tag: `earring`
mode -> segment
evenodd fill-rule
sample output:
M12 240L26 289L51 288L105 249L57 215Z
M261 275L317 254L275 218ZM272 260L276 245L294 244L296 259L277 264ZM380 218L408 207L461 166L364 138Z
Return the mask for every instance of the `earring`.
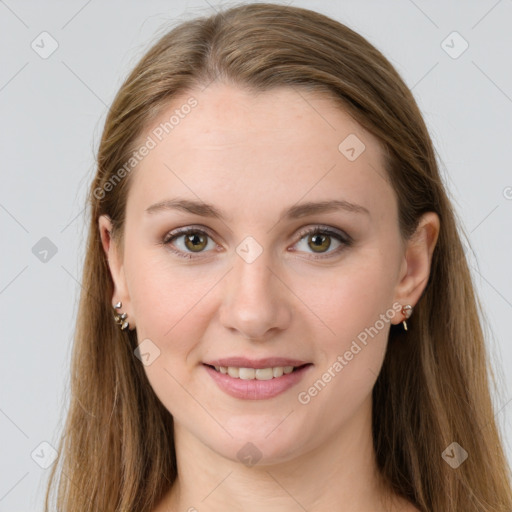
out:
M120 301L113 306L114 312L114 321L119 325L121 330L126 330L129 326L129 324L127 320L126 322L127 314L127 313L118 314L118 310L122 307L122 302Z
M404 306L403 306L401 311L405 318L402 323L403 323L404 330L407 331L407 325L406 320L409 319L412 314L413 310L413 307L410 305L406 305Z

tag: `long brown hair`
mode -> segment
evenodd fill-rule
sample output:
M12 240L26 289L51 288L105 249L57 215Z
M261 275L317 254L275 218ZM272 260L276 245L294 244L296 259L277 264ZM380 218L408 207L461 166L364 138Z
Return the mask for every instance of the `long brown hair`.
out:
M112 318L113 285L98 230L98 217L105 213L113 220L113 236L121 248L127 192L132 174L119 172L145 135L146 128L175 96L216 81L228 81L258 92L285 86L328 93L346 111L380 140L385 151L386 170L398 201L400 231L404 241L413 233L423 212L437 212L441 225L428 283L415 309L406 337L402 329L392 325L384 364L373 391L373 435L378 467L387 486L425 512L511 512L512 506L510 475L494 417L490 388L492 373L484 341L483 312L475 291L461 238L463 231L444 188L430 136L412 94L388 60L364 38L339 22L306 9L270 4L247 4L183 23L166 33L144 56L119 90L107 117L98 153L97 168L89 193L90 220L71 368L71 403L46 495L46 511L55 492L58 511L151 511L176 478L177 471L173 437L173 419L155 395L133 350L137 347L136 331L120 331ZM458 468L451 467L441 455L455 441L470 455Z

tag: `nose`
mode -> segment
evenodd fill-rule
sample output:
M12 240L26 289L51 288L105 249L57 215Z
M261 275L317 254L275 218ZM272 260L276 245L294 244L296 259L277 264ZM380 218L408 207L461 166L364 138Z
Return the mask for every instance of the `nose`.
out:
M287 328L290 324L293 314L293 295L276 271L271 268L272 263L265 250L254 261L249 262L238 256L238 254L234 256L234 268L227 274L219 316L222 325L242 337L252 340L264 340Z

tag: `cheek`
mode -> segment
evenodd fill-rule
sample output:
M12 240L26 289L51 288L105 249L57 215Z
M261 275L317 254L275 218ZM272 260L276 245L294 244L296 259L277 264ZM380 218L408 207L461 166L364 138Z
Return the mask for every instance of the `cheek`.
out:
M325 279L317 280L316 292L309 295L311 308L328 328L321 330L324 334L316 340L317 349L321 355L321 360L315 373L310 382L304 384L300 391L305 392L303 404L307 400L316 401L316 406L327 403L343 405L343 410L338 411L341 416L353 410L370 394L384 359L391 322L399 312L393 307L394 277L392 257L385 257L386 251L370 248L345 261L345 265ZM307 282L312 283L311 279L305 277L302 290L305 294Z
M126 258L126 273L128 285L128 289L139 336L154 338L161 341L173 338L173 346L180 346L180 339L186 339L185 333L189 329L193 331L201 324L197 312L201 310L201 301L218 278L215 273L211 271L201 270L199 266L189 265L176 261L176 257L169 254L164 247L158 246L146 248L138 247L133 243L133 249Z
M194 413L194 403L187 391L194 387L195 380L199 374L204 348L201 344L215 313L216 307L213 301L215 287L219 284L226 270L189 265L173 262L163 249L159 251L143 250L133 253L127 263L127 273L130 277L129 291L136 323L137 335L139 344L145 343L157 356L151 364L143 367L155 393L170 412L181 416Z
M347 260L346 265L323 274L317 273L315 277L311 275L304 274L297 283L298 294L316 315L326 329L324 338L328 345L332 345L339 349L356 337L367 328L373 326L377 320L391 308L394 290L393 273L390 269L391 263L375 253L361 254Z
M390 279L384 274L385 264L374 260L370 266L362 265L331 280L326 293L321 299L318 294L315 306L315 310L329 328L326 334L318 337L316 341L317 351L321 357L314 374L299 387L296 399L304 413L313 417L325 417L321 427L315 426L318 435L329 435L352 417L371 394L373 388L383 363L391 321L397 313L392 307ZM326 410L330 411L328 415L324 415Z
M197 371L198 359L196 354L210 319L205 311L208 304L207 291L214 286L217 279L210 275L198 279L197 270L174 267L171 268L165 259L148 251L138 253L132 253L132 258L126 261L126 272L130 277L129 290L137 332L138 342L150 356L150 364L144 364L144 370L151 386L157 396L171 414L185 417L197 414L195 403L186 390L190 388L190 383Z

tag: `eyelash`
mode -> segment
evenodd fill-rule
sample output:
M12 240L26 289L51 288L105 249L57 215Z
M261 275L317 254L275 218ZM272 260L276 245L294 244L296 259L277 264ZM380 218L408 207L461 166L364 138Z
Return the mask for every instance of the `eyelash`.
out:
M310 235L322 234L334 238L343 245L334 250L326 253L320 253L317 255L313 255L312 259L316 260L329 258L338 254L347 247L351 246L353 242L351 237L341 232L338 232L328 227L319 225L299 232L299 239L297 243L307 236ZM181 228L165 235L161 243L167 247L178 256L190 260L201 256L201 252L197 253L186 253L173 247L171 242L182 236L190 234L198 234L205 235L213 240L213 237L204 228L191 227Z

